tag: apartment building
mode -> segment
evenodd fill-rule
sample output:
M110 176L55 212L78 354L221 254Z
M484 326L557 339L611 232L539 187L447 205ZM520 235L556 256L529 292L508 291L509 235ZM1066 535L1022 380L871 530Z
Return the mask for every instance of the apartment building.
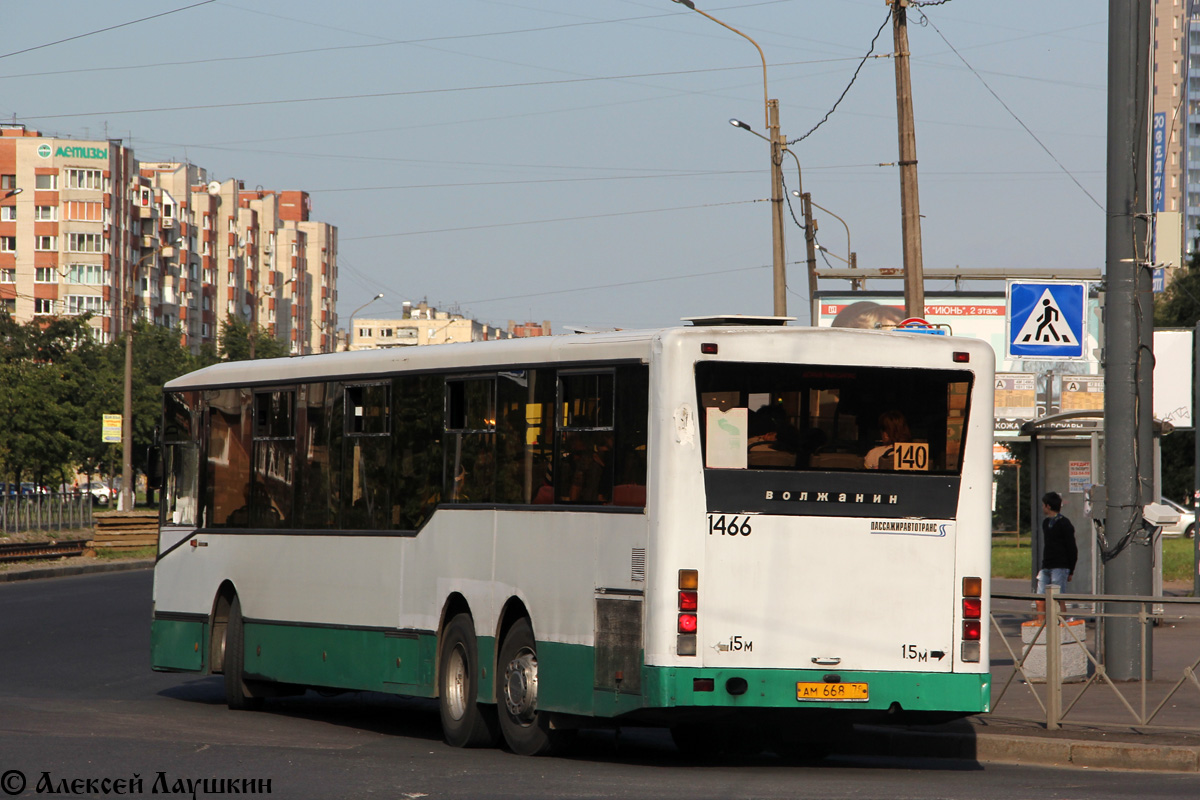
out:
M1185 132L1192 128L1186 124L1187 110L1185 101L1188 90L1187 74L1189 39L1187 35L1187 0L1155 0L1152 78L1153 83L1151 131L1152 139L1151 165L1152 189L1151 195L1152 211L1155 215L1155 250L1152 257L1154 263L1170 271L1184 264L1188 244L1195 234L1195 216L1191 222L1192 235L1187 235L1188 180L1186 175L1191 158L1185 161Z
M20 322L42 316L93 313L91 325L99 342L113 341L134 317L179 331L181 343L196 352L203 344L217 344L225 320L236 319L259 324L296 354L333 351L336 347L337 227L311 219L311 202L306 192L257 189L247 193L241 180L212 181L204 168L186 162L139 163L121 141L79 141L46 137L15 124L0 126L0 302Z
M423 301L414 306L410 301L403 303L401 318L383 317L357 318L351 321L347 349L354 350L484 341L514 338L508 330L467 318L460 314L438 310Z
M133 204L138 175L132 152L118 140L83 141L46 138L19 125L0 125L0 303L18 320L93 312L92 326L98 341L109 342L124 330L124 311L132 306L135 273L150 261L143 233L154 234Z

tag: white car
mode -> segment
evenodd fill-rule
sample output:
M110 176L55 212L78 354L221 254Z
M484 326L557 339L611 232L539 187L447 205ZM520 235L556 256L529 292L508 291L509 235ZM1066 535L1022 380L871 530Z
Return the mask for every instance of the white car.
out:
M1195 511L1166 498L1160 498L1159 502L1171 508L1179 514L1179 521L1174 524L1162 526L1162 535L1171 537L1180 536L1191 538L1196 534L1196 515Z
M106 506L111 502L113 493L111 489L105 484L100 482L84 483L80 488L81 493L91 493L95 505Z

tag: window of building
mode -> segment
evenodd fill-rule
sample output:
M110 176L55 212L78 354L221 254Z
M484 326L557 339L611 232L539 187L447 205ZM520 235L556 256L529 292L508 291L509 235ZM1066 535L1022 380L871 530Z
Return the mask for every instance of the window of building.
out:
M16 206L4 206L0 208L0 222L9 222L16 221L17 217L16 210L17 212Z
M109 283L108 272L102 265L94 264L69 264L67 268L67 282L75 284L104 285Z
M15 298L4 298L0 300L0 307L7 311L11 315L15 315L16 311L16 302Z
M97 295L67 295L66 300L67 314L76 315L89 312L101 315L107 313L105 304L103 298Z
M35 283L56 283L58 275L55 269L51 267L37 267L35 270Z
M58 221L59 217L59 211L58 206L35 206L35 221L47 221L51 222Z
M65 170L66 182L66 187L70 189L99 190L103 189L103 178L101 170L70 168Z
M0 176L0 190L9 190L17 188L16 185L16 178L15 174L4 174Z
M174 219L174 209L173 205L169 204L164 204L162 207L162 215L164 219Z
M16 253L16 236L0 236L0 252L5 252Z
M16 283L16 272L15 268L0 268L0 283Z
M78 221L102 221L103 215L103 205L99 202L75 201L68 201L66 205L67 220Z
M58 190L58 174L39 174L35 176L35 188L41 190Z
M40 251L57 252L57 237L52 235L38 235L35 239L35 250Z
M105 252L105 244L102 235L97 233L68 233L68 252L100 253Z
M35 298L34 303L34 315L49 315L54 313L53 308L54 300L47 298Z

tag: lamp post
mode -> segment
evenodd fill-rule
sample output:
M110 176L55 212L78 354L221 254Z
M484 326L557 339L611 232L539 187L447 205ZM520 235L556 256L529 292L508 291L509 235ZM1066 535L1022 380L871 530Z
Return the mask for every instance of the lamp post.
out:
M132 383L134 314L137 294L138 273L145 261L161 252L161 243L139 259L131 271L130 290L125 299L125 349L122 434L122 484L118 509L124 511L133 510L135 495L133 486L132 449ZM177 246L184 241L184 237L178 237L173 242Z
M731 120L732 124L750 131L767 140L770 146L771 162L771 182L773 265L773 312L775 316L787 316L785 256L783 233L782 154L787 145L779 130L778 101L769 98L767 83L767 67L764 54L757 42L746 34L697 8L691 0L674 0L710 20L735 33L753 44L760 56L762 63L765 119L768 136L762 136L740 121Z
M136 263L131 271L130 289L125 299L125 349L122 428L122 483L118 509L122 511L130 511L134 506L134 499L132 459L132 378L133 356L133 327L138 278L138 272L145 261L158 253L157 247L141 257Z
M24 189L19 187L13 189L6 192L3 198L0 199L6 200L22 193Z
M808 203L833 217L841 223L845 229L847 240L847 248L848 258L844 258L835 254L819 244L815 245L816 249L834 257L846 264L852 269L857 269L857 261L856 254L853 250L851 244L850 229L844 219L828 209L812 201L810 195L802 193L798 190L794 190L791 195L802 199L807 198ZM861 280L852 278L852 290L861 290ZM816 226L814 221L814 235Z
M368 306L375 301L384 297L384 293L380 292L371 299L354 310L349 316L348 329L347 350L349 350L354 336L354 331L353 326L354 316L360 311Z

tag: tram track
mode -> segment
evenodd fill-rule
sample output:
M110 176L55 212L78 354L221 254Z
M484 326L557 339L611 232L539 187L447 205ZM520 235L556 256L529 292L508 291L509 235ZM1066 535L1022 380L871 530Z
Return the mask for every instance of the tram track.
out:
M0 563L5 562L57 558L68 556L78 556L84 554L88 540L70 540L66 541L52 541L0 543Z

